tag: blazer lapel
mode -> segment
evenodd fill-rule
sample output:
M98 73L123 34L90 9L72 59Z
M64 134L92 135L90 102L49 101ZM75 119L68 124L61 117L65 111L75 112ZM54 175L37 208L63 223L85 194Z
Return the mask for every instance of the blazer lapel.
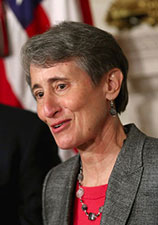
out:
M124 225L126 224L131 211L132 206L138 190L143 170L142 163L142 150L144 142L145 135L138 130L133 124L130 131L116 162L109 180L105 203L101 221L101 225L107 224L108 225Z
M79 157L78 155L74 157L73 157L62 164L62 166L58 166L52 170L50 172L47 176L44 183L43 190L43 219L45 224L54 225L68 225L72 224L73 204L75 187L76 183L76 179L79 169Z
M74 161L73 164L72 166L71 164L71 169L69 175L69 180L67 184L67 186L65 192L66 194L64 199L63 200L63 216L64 214L62 225L68 225L73 224L73 209L74 199L76 187L76 178L79 171L80 164L79 163L79 156L77 156ZM61 194L63 194L62 192Z

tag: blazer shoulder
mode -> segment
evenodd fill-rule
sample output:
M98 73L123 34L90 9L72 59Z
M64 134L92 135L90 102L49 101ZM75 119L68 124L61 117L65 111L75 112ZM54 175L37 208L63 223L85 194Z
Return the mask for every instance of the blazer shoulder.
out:
M154 165L158 165L158 138L157 138L146 136L144 144L144 149L143 154L144 162L147 164Z
M49 179L50 181L53 176L53 180L55 177L59 177L58 176L63 174L66 175L64 174L69 174L70 171L72 171L72 169L76 164L77 163L78 165L79 156L78 154L74 156L64 162L61 163L55 167L50 170L46 177L46 181L47 180L46 182L49 182Z
M77 155L72 157L66 161L61 163L55 167L54 167L50 170L45 178L44 185L44 189L46 189L50 186L57 185L62 185L65 180L69 179L71 173L72 173L77 170L78 170L79 166L79 156L77 153Z
M146 137L146 144L149 144L153 146L158 147L158 138L147 136Z

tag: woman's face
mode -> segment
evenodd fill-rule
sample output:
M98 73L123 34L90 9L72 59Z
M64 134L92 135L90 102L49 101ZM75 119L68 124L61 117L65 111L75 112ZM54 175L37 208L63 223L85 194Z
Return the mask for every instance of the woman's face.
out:
M69 149L75 147L79 148L88 144L93 143L98 136L102 134L103 129L107 115L108 115L107 108L107 103L105 95L104 86L102 80L99 85L95 86L92 81L88 74L84 71L73 61L67 61L69 62L57 63L53 67L47 68L41 68L31 65L30 71L31 77L31 86L34 97L35 96L37 103L37 112L40 119L44 121L49 127L56 141L57 145L61 148L65 149Z

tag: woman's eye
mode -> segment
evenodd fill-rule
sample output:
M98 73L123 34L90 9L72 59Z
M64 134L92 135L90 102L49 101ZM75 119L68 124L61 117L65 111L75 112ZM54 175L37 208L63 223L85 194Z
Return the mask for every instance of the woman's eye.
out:
M38 93L34 93L36 94L34 95L36 99L39 99L43 97L44 93L42 92L36 92Z
M61 90L65 89L66 85L67 84L58 84L57 86L57 90Z

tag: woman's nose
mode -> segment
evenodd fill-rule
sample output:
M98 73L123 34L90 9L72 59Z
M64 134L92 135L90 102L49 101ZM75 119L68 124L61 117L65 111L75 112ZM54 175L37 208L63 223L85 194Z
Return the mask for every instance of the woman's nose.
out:
M56 116L61 110L61 108L58 103L55 97L51 96L45 96L43 103L43 112L45 116L45 117L50 118Z

